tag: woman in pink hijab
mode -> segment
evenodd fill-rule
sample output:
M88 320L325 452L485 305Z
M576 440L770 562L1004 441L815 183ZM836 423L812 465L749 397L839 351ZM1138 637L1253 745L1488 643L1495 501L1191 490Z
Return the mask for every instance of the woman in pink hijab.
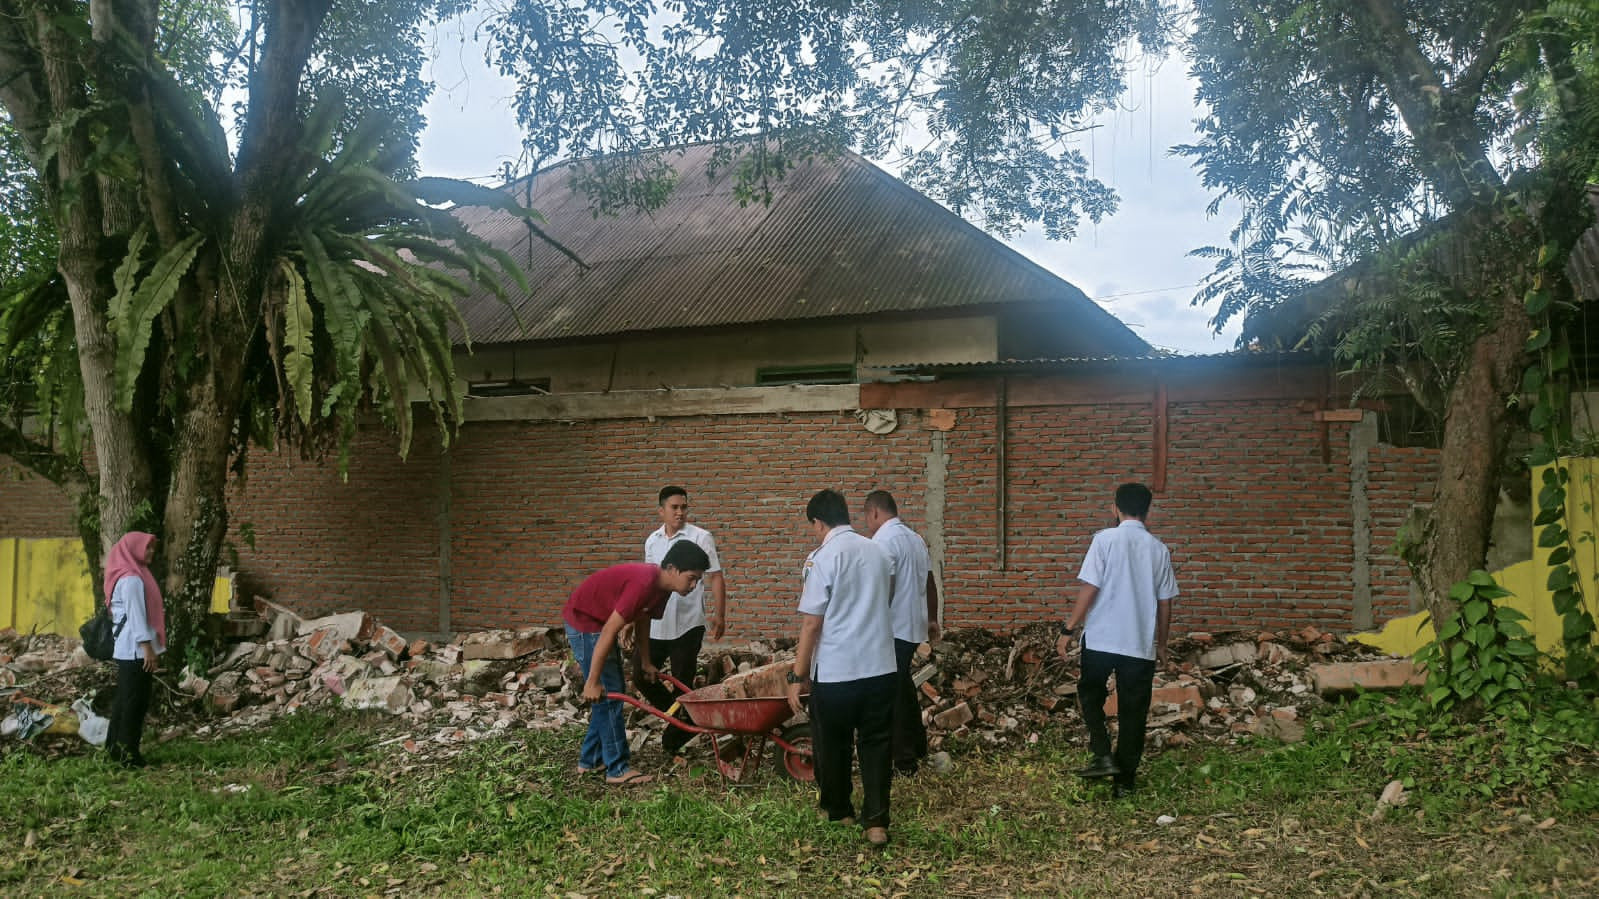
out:
M121 537L106 559L104 587L116 637L113 655L117 668L117 681L105 746L108 757L127 768L142 768L146 762L139 748L150 698L153 673L159 669L159 657L166 649L164 602L158 584L149 567L159 540L150 533L130 532Z

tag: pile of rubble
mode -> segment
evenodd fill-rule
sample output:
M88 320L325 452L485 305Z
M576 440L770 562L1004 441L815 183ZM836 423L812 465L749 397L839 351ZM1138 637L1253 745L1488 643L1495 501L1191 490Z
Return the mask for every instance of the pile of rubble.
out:
M468 633L446 643L407 639L362 611L305 620L273 602L257 600L258 615L234 630L252 634L204 672L184 671L170 689L160 739L252 728L301 709L337 705L393 715L407 750L460 744L513 728L553 729L585 721L579 677L559 629L536 628ZM1360 687L1374 689L1418 682L1415 665L1307 628L1291 634L1191 634L1171 646L1175 667L1158 674L1150 717L1151 741L1158 746L1257 734L1288 741L1303 737L1299 714L1330 695ZM1077 666L1057 657L1054 627L1040 623L1007 637L979 629L953 629L916 656L914 675L935 750L952 735L998 744L1035 740L1043 726L1076 715ZM0 633L0 700L61 703L106 690L113 670L90 660L73 639ZM726 684L727 696L782 695L781 671L792 658L792 641L707 646L706 682ZM633 713L636 746L666 725L651 715Z

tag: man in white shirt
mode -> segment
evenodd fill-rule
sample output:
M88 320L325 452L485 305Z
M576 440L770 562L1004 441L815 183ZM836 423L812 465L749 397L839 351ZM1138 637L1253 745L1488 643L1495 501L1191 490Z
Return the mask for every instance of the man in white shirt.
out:
M1114 497L1119 526L1096 533L1081 568L1079 593L1069 619L1062 626L1056 649L1065 660L1074 636L1082 629L1081 676L1078 687L1081 710L1090 738L1091 763L1076 773L1083 778L1114 778L1113 794L1118 798L1132 795L1136 787L1136 771L1143 752L1155 667L1165 664L1172 605L1178 591L1167 547L1147 531L1145 523L1152 501L1152 492L1143 484L1129 483L1119 486ZM1118 739L1113 753L1104 710L1108 679L1114 672L1118 697Z
M689 497L686 490L679 486L666 486L658 492L658 514L662 524L645 539L644 561L658 566L673 543L682 540L691 541L705 551L710 563L702 581L688 595L672 593L661 618L651 621L648 651L651 664L658 669L668 666L672 675L692 688L696 676L698 656L707 630L705 595L708 588L715 602L711 615L713 639L720 639L725 632L727 605L725 583L714 538L709 531L688 522ZM641 677L639 681L640 691L651 704L664 711L676 701L672 692L661 680ZM662 748L670 759L695 735L669 724L662 735ZM678 717L688 720L687 714L679 710Z
M885 490L874 490L864 500L865 531L889 555L894 565L893 599L891 605L897 673L891 753L895 770L904 775L914 774L927 754L927 738L911 667L915 653L921 644L938 637L938 590L925 540L900 520L895 498Z
M822 490L812 497L805 512L818 546L805 562L799 610L803 617L794 666L788 674L788 699L796 714L802 710L801 689L810 683L810 722L820 809L829 821L854 822L852 763L858 756L863 794L860 820L868 842L875 847L887 845L888 835L895 663L890 605L893 579L891 559L876 543L851 529L846 499L836 491Z

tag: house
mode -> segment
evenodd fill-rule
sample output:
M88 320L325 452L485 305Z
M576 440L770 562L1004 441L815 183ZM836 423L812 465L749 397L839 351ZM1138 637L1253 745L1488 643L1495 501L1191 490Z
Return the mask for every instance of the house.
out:
M905 362L979 362L1047 356L1143 355L1150 346L1080 291L852 152L801 163L778 184L770 203L734 201L735 166L723 164L707 175L717 144L687 146L672 162L682 178L666 204L653 211L597 216L586 193L573 187L572 165L557 165L504 188L545 220L538 226L580 261L535 236L523 222L504 212L480 208L459 212L471 230L515 257L532 287L507 304L481 293L461 304L474 352L457 360L468 396L695 387L854 383L864 369Z

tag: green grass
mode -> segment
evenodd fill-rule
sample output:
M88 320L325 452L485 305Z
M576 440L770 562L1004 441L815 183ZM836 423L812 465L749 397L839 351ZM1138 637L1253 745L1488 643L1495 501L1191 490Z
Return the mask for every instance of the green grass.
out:
M573 774L579 730L515 733L461 746L455 755L412 754L393 741L396 722L363 716L300 714L265 730L206 743L184 739L148 749L158 768L127 773L88 753L53 757L10 743L0 756L0 895L526 896L1191 895L1584 895L1599 891L1598 716L1590 699L1551 689L1524 716L1462 725L1434 720L1413 703L1369 696L1313 720L1305 743L1184 748L1150 758L1137 799L1120 801L1066 773L1083 761L1075 729L1048 729L1032 747L999 749L952 740L953 770L895 782L893 845L881 853L866 848L858 829L818 822L810 789L781 779L770 765L749 785L727 786L710 770L624 791ZM1410 803L1378 814L1376 799L1391 778L1408 782Z

